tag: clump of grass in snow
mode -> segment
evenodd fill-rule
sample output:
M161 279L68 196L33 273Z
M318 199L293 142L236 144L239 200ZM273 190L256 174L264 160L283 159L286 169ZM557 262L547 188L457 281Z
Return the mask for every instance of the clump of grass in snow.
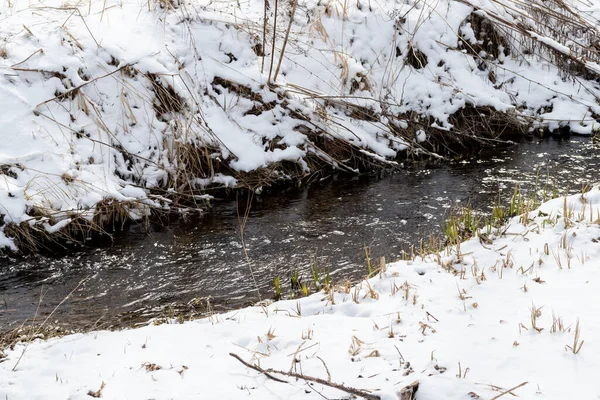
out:
M45 324L38 324L34 323L28 324L23 323L22 325L9 331L0 333L0 363L5 356L3 350L8 349L13 350L15 345L18 343L26 343L38 339L49 339L57 337L61 337L75 333L75 330L67 329L57 325Z
M294 298L294 293L300 292L301 288L301 279L299 275L298 270L294 270L290 279L291 285L291 287L290 298Z
M275 292L274 299L276 300L280 300L281 298L281 281L280 276L276 276L273 280Z
M541 317L542 313L541 311L542 307L536 307L533 303L530 309L530 320L532 328L536 330L537 332L541 332L544 328L539 327L538 320L539 317Z
M326 270L319 265L317 251L309 255L308 272L311 278L309 283L303 282L301 273L296 269L292 271L290 279L290 291L289 296L291 299L299 296L305 297L311 294L311 292L318 292L322 290L331 297L331 301L334 302L334 290L329 268ZM282 286L281 277L278 275L273 278L274 299L279 300L282 296Z
M348 352L353 356L355 356L359 354L362 349L362 345L366 343L361 340L355 336L352 336L350 347L349 346Z
M579 320L577 320L574 332L573 344L565 346L566 348L567 349L571 351L575 355L579 353L584 343L584 341L580 339L581 330L580 329Z
M443 227L443 235L446 246L456 246L457 254L460 258L460 243L476 235L480 236L480 241L490 243L489 236L493 234L494 230L504 226L509 217L520 216L520 222L526 226L531 222L530 212L539 206L538 197L539 170L534 185L528 196L516 184L506 206L500 192L498 192L496 202L491 208L491 213L488 217L477 212L469 205L462 207L452 207ZM565 225L569 226L573 213L573 205L566 207L566 199L563 214L567 216L568 221ZM431 245L426 248L421 241L419 255L423 254L425 249L429 250L429 254L434 253L440 246ZM548 198L548 177L542 193L545 202ZM549 216L543 223L555 224L554 219ZM552 198L556 198L556 191L552 192ZM434 243L430 237L430 243Z
M474 211L470 205L463 207L456 207L451 209L450 215L445 224L444 235L448 244L456 244L472 237L481 225L482 219L480 215Z
M366 261L368 273L367 277L369 278L373 276L373 268L371 263L370 252L369 247L366 245L364 245L364 248Z
M551 333L563 332L565 331L565 327L562 318L553 312L552 314L553 322L551 327L550 330Z
M460 362L458 362L458 373L455 377L465 379L467 375L467 374L470 370L470 368L468 367L463 370L463 368Z
M316 291L320 291L322 286L321 279L321 275L323 271L320 269L318 261L317 252L315 251L314 255L309 255L309 265L314 287ZM328 279L329 273L327 272L324 283L326 287L328 284Z

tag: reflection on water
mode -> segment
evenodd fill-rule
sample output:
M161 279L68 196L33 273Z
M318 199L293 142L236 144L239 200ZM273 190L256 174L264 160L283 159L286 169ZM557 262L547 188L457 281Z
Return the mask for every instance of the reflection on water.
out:
M408 169L390 176L375 178L329 178L305 188L288 190L272 195L254 197L244 235L249 264L244 255L235 200L219 203L203 217L166 227L149 235L132 231L118 236L112 246L90 250L55 259L37 256L21 260L0 260L0 330L9 328L37 314L37 320L44 320L67 294L76 288L72 297L56 310L49 321L78 326L117 326L143 321L149 317L159 315L170 305L174 307L173 313L188 309L204 310L205 301L188 304L192 299L212 296L211 304L217 310L241 306L259 300L251 269L264 299L272 295L272 278L279 274L287 284L293 269L308 272L309 254L317 253L322 267L330 269L333 280L358 279L366 273L364 247L368 244L373 260L384 254L389 261L399 257L402 251L432 232L439 232L447 208L453 204L470 203L473 208L488 212L499 191L508 198L516 184L529 191L538 179L541 188L549 176L556 180L557 187L575 192L584 184L599 181L600 151L584 138L573 138L564 141L550 140L529 142L476 159L420 169Z

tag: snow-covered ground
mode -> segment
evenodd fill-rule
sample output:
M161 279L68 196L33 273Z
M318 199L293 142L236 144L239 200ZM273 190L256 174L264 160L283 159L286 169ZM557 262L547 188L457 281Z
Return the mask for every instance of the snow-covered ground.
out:
M380 274L358 285L294 300L286 300L179 324L165 324L115 332L102 331L16 345L0 365L0 398L9 400L58 398L85 399L91 395L107 399L159 399L216 398L297 399L348 398L348 394L331 387L271 372L271 376L287 381L278 382L236 360L230 353L259 368L297 373L368 392L383 399L410 399L398 396L403 387L418 380L417 400L522 398L527 399L599 399L600 389L596 380L600 371L600 225L600 185L587 193L549 201L524 217L515 217L505 225L436 254L390 264Z
M507 112L532 126L590 134L597 129L599 84L579 70L574 76L553 65L583 65L590 75L598 69L594 38L597 30L598 2L550 2L421 0L383 1L300 0L294 13L289 2L279 2L275 36L275 1L268 2L266 36L263 40L264 4L263 0L233 1L138 1L134 0L52 1L2 0L0 8L0 246L15 247L5 227L24 224L51 234L77 219L90 220L111 201L124 202L133 218L143 216L147 206L167 207L169 193L212 186L236 186L238 175L273 165L279 176L286 171L275 168L282 162L294 164L299 172L309 173L310 157L341 167L345 160L329 158L321 146L333 138L380 162L392 162L397 153L424 139L428 129L452 130L452 115L467 106ZM288 45L283 49L291 14Z

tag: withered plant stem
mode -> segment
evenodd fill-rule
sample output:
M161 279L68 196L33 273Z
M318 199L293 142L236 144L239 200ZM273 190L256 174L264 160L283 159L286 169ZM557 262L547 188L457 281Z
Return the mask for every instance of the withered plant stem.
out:
M286 47L288 42L289 36L293 22L294 16L296 11L298 0L292 0L293 2L291 14L284 40L281 52L275 72L273 79L274 82L276 82L277 78L285 52Z
M276 42L277 26L278 1L279 0L275 0L275 6L273 23L273 27L272 46L270 60L270 67L269 72L268 81L269 85L271 83L271 79L274 61L275 49Z

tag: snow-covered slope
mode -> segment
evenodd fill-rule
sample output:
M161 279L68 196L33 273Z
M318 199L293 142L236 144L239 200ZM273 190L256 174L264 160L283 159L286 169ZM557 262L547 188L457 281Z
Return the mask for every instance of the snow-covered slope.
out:
M204 0L184 2L147 1L31 2L5 0L0 6L0 224L0 245L15 247L11 235L27 226L52 234L73 220L94 220L101 225L111 204L119 201L134 218L143 216L148 206L167 207L166 196L208 186L254 186L292 172L298 176L314 168L313 160L347 169L356 168L345 159L352 151L378 162L392 162L398 153L426 139L427 132L459 130L468 136L496 134L521 122L535 128L566 128L586 135L596 130L598 84L582 77L594 78L596 54L594 43L596 4L541 3L436 1L303 1L278 4L275 36L275 1L268 2L267 21L264 25L264 3L258 0L217 2ZM553 15L563 15L576 25L567 35L547 27L561 22ZM260 178L244 183L237 179L267 168ZM540 6L555 13L543 19L538 15ZM571 16L564 7L575 9Z
M549 201L524 217L514 217L506 226L429 256L391 264L378 275L354 287L340 287L329 293L321 292L303 299L282 301L260 307L253 307L182 324L166 324L116 332L102 331L16 345L0 365L0 397L12 400L57 398L86 399L89 394L106 399L130 399L211 398L301 399L346 398L344 392L320 383L311 383L276 373L270 374L288 383L277 382L244 365L228 354L233 353L252 365L311 376L329 382L363 390L383 399L413 399L397 396L403 387L418 380L417 400L462 399L494 399L501 395L530 399L598 398L600 391L596 381L600 365L600 304L597 300L600 287L600 190L597 186L588 193Z

